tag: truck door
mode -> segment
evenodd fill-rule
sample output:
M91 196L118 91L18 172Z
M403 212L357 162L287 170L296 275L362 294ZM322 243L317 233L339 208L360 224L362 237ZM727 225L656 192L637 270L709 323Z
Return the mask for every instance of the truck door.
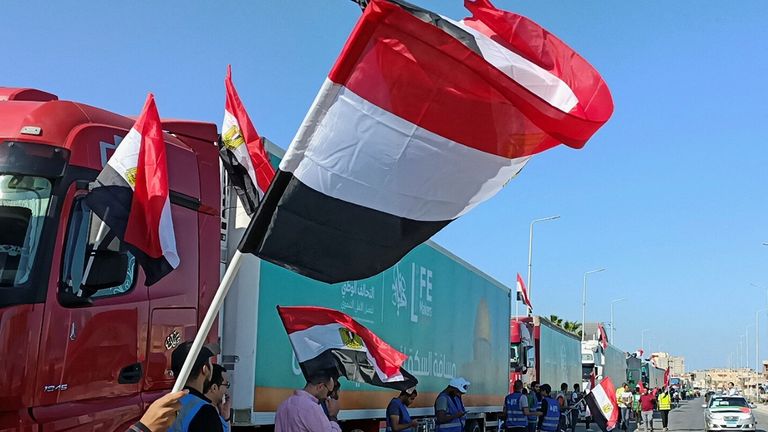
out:
M89 424L96 430L113 430L141 414L140 385L144 372L141 360L144 356L148 308L147 291L134 258L85 204L87 181L72 184L63 205L58 244L62 245L54 256L54 269L58 288L49 290L41 340L41 362L38 385L42 392L33 416L53 430L72 428L72 418L78 417L77 425Z

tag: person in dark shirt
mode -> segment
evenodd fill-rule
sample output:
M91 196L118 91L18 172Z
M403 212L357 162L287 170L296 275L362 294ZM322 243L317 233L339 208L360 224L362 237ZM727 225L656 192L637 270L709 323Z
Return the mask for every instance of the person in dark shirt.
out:
M211 360L218 352L218 348L213 345L205 345L198 354L184 388L189 391L189 394L181 398L181 408L175 422L171 426L169 430L173 432L223 432L222 422L217 410L205 394L211 382L212 370ZM175 376L179 376L182 367L193 343L189 341L181 344L172 352L172 370Z
M418 421L410 417L407 407L411 405L418 395L417 388L413 387L402 391L399 396L391 400L386 410L386 414L387 432L414 432L418 426Z

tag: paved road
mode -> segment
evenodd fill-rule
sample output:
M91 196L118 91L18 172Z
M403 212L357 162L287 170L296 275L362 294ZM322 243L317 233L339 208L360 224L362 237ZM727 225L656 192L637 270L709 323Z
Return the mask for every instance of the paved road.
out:
M679 406L670 412L670 416L669 431L691 431L704 432L704 409L700 406L704 403L703 398L700 398L681 402ZM761 406L754 410L757 420L758 427L757 432L768 432L768 406ZM662 432L661 416L656 412L654 423L654 431ZM637 424L632 420L628 431L633 432L637 430ZM575 431L580 432L585 432L585 424L580 424ZM592 424L591 431L599 431L598 427Z

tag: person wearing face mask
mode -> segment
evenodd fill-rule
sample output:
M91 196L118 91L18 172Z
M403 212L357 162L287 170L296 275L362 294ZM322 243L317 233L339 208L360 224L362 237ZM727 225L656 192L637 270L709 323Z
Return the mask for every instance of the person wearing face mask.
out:
M340 406L337 400L330 398L338 376L328 371L318 371L309 376L303 389L294 391L293 395L281 403L276 412L275 419L275 432L341 432L341 428L337 422L337 417ZM325 400L328 411L327 416L320 404Z
M180 399L181 407L174 422L168 430L172 432L223 432L222 423L216 408L205 395L210 386L212 374L211 358L218 354L218 347L210 344L202 347L194 363L184 387L189 393ZM172 352L171 367L175 377L179 375L193 342L189 341L181 344Z

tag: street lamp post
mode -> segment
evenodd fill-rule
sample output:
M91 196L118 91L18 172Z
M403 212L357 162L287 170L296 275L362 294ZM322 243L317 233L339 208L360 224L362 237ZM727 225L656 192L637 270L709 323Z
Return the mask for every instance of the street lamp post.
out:
M593 270L585 272L583 282L582 305L582 331L581 335L582 343L585 339L585 325L586 323L585 318L586 304L587 282L587 276L591 274L601 272L607 270L604 268Z
M614 340L614 310L613 308L615 303L617 303L626 300L626 298L619 298L621 299L616 299L612 301L611 300L610 309L610 316L611 334L611 338L610 340L613 344Z
M753 326L752 324L746 326L745 331L745 343L744 341L745 349L745 362L744 362L748 370L749 368L749 336L748 331L749 333L749 328Z
M644 353L645 351L645 344L644 346L645 340L645 333L651 330L649 329L643 329L641 332L641 351L642 349Z
M759 334L760 336L759 327L759 319L760 313L768 311L766 308L756 311L755 316L755 368L756 372L760 373L759 354Z
M739 341L737 347L737 352L736 361L737 369L741 368L742 362L742 357L741 359L742 351L742 342L744 337L743 335L739 335Z
M528 294L528 298L532 301L532 284L532 254L533 236L533 232L534 224L541 222L555 220L561 218L557 214L556 216L552 216L533 220L530 224L530 228L528 262L527 287Z

